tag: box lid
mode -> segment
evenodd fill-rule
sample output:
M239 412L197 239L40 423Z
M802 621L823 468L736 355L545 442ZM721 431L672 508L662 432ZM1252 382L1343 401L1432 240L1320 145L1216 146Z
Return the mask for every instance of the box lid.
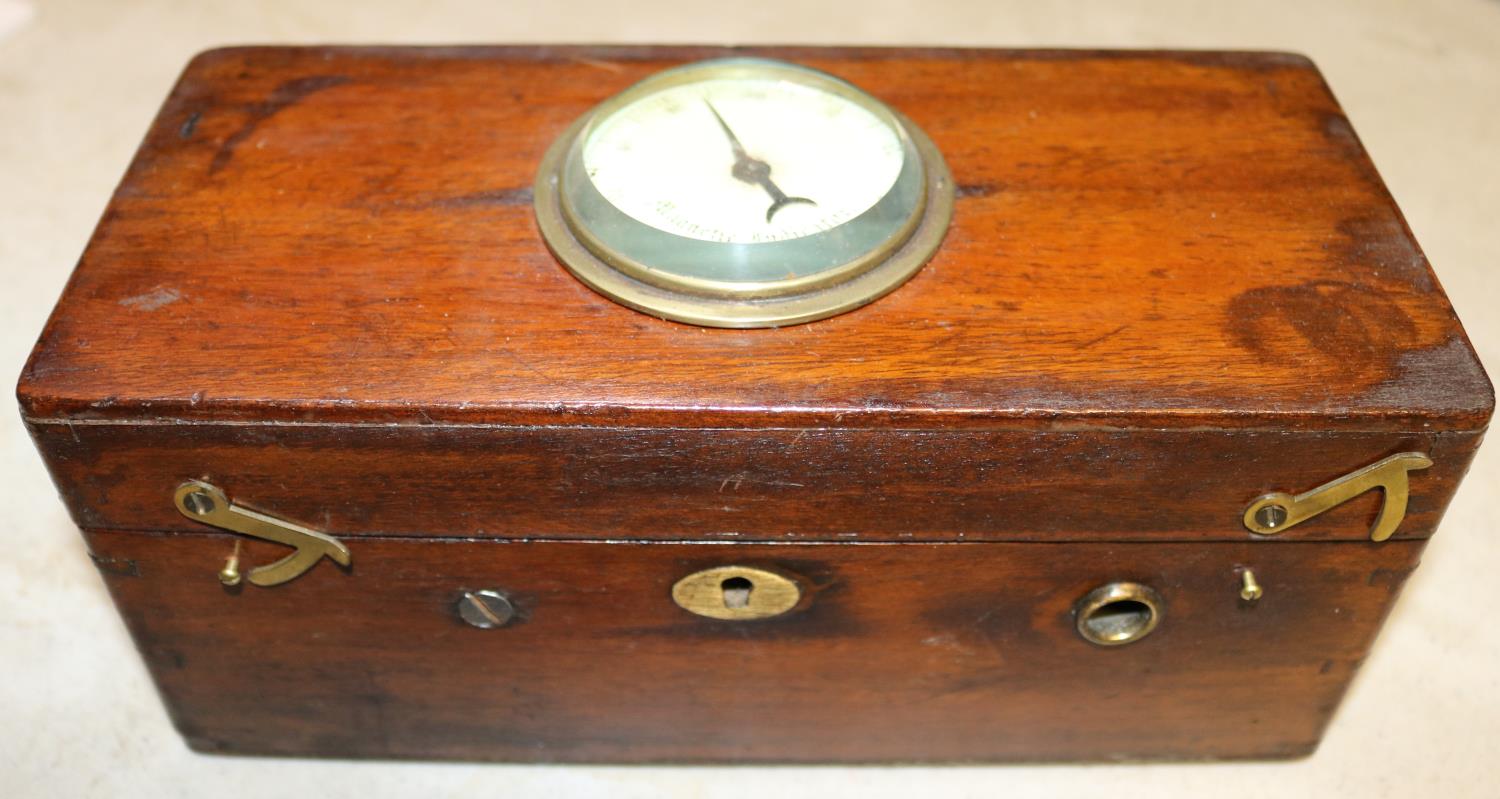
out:
M171 94L106 212L21 381L29 417L688 424L887 423L918 424L1072 422L1153 426L1297 423L1350 427L1483 427L1493 392L1430 268L1344 116L1313 66L1298 56L1258 54L856 50L770 51L848 78L914 119L939 144L960 187L953 225L938 256L907 285L876 304L831 320L782 330L717 331L658 321L600 298L563 271L535 233L529 189L545 147L590 106L656 70L724 50L516 48L417 49L257 48L213 51L196 58Z
M218 49L196 57L170 95L103 217L20 379L21 408L34 430L100 425L325 425L681 429L1089 432L1222 430L1274 436L1302 431L1369 437L1347 468L1401 445L1400 436L1482 431L1493 409L1493 390L1434 274L1330 91L1308 60L1287 54L861 49L581 48L317 48ZM655 319L599 297L562 269L536 233L529 190L545 148L588 108L650 73L691 59L747 53L791 59L848 79L909 116L937 142L959 186L953 222L938 256L897 292L861 310L811 324L775 330L709 330ZM73 507L84 524L121 525L134 511L107 513L80 492ZM1338 474L1346 465L1312 463L1306 476ZM1463 443L1454 482L1478 438Z

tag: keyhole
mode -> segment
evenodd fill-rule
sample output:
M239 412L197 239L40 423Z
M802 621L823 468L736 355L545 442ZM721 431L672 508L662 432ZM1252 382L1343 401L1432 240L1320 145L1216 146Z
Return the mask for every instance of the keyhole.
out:
M744 577L737 576L725 579L720 583L723 594L724 607L731 609L743 609L748 607L751 593L754 587L752 581Z

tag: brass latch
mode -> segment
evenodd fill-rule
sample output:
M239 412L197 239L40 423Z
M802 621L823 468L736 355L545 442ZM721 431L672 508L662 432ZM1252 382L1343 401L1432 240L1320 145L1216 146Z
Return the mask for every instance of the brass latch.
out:
M347 547L334 537L265 514L232 504L222 490L208 483L194 480L183 483L176 491L174 498L177 509L187 518L221 529L294 547L296 551L273 563L250 569L247 576L250 583L264 587L285 583L301 575L326 556L343 566L350 565L351 556ZM236 546L236 553L221 574L221 581L234 585L240 580L237 566L238 550Z
M1295 496L1282 492L1267 494L1254 500L1244 512L1243 523L1252 532L1262 535L1274 535L1378 487L1383 490L1383 504L1370 533L1371 540L1379 542L1390 538L1404 518L1409 496L1408 472L1429 468L1433 462L1424 453L1407 452L1397 454Z

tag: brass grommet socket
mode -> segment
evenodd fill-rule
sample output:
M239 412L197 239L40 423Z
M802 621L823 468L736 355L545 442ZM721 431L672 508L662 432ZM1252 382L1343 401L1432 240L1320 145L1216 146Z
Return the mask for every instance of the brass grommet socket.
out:
M1163 614L1163 602L1159 594L1148 586L1131 582L1114 582L1096 588L1077 602L1074 608L1076 628L1080 636L1091 643L1102 646L1119 646L1139 641L1155 630Z

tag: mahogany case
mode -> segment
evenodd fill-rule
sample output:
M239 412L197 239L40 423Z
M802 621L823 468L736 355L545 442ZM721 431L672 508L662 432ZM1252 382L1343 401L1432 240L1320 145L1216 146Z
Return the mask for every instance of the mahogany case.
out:
M198 750L245 753L560 761L967 761L1285 757L1311 752L1471 460L1493 410L1493 390L1435 276L1329 89L1306 58L1276 53L594 47L358 48L217 49L194 58L145 137L24 370L18 391L26 423L184 737ZM958 185L953 221L938 255L896 293L846 315L785 329L718 330L661 321L609 302L569 276L538 237L529 190L546 146L593 105L657 70L696 59L746 52L791 60L846 78L909 117L936 142ZM233 555L248 570L289 550L193 520L173 497L191 479L218 487L232 502L338 539L351 555L271 587L215 579ZM697 616L673 600L684 576L723 565L787 574L802 593L790 612L751 621ZM1406 452L1431 461L1308 518L1256 533L1250 503L1274 491L1295 511L1335 480ZM1131 644L1103 647L1080 636L1081 599L1118 582L1149 588L1154 629ZM506 597L513 615L488 630L467 623L459 605L486 588ZM1403 495L1409 499L1387 541L1370 534Z

